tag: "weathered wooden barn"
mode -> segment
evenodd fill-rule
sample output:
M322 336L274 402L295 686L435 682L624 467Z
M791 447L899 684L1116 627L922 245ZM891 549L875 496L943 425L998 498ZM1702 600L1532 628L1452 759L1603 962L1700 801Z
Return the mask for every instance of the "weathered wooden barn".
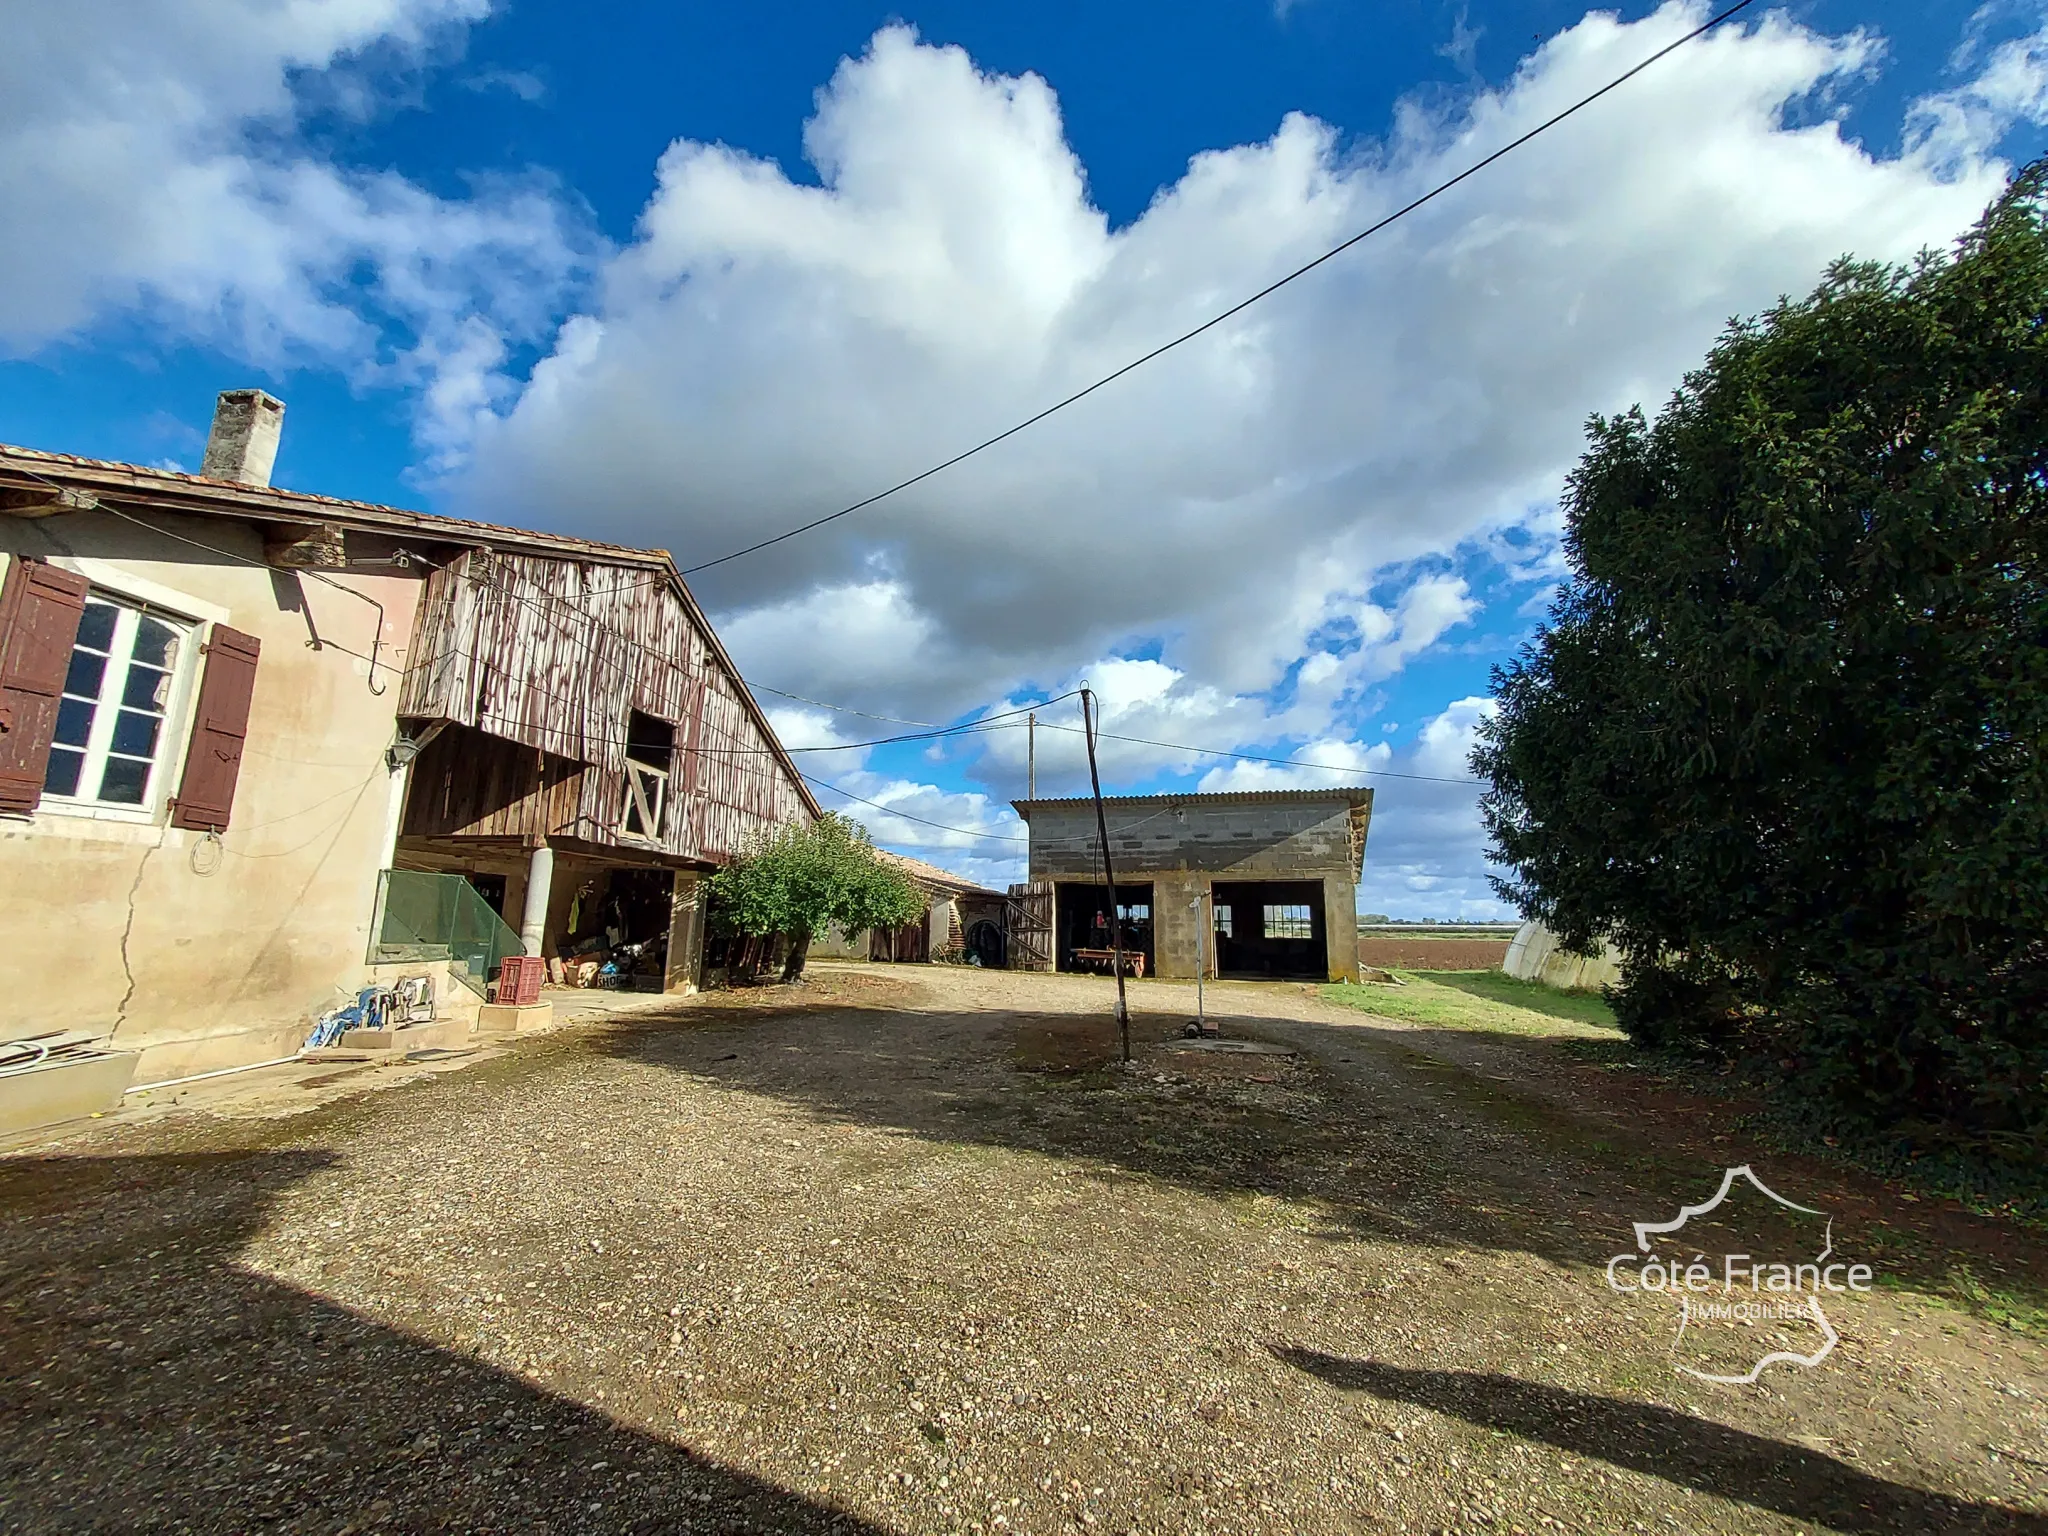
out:
M1091 797L1014 802L1029 827L1029 883L1013 888L1012 965L1076 971L1097 968L1119 935L1129 956L1142 956L1144 974L1193 979L1199 969L1222 978L1357 978L1356 900L1373 800L1372 790L1347 788L1105 798L1104 808L1117 887L1113 904L1106 889L1095 804Z
M814 800L665 552L632 551L550 538L542 548L508 534L427 564L414 642L397 703L401 755L410 761L393 867L471 875L520 933L528 952L573 962L579 950L671 990L693 986L704 940L697 882L770 826L819 814Z

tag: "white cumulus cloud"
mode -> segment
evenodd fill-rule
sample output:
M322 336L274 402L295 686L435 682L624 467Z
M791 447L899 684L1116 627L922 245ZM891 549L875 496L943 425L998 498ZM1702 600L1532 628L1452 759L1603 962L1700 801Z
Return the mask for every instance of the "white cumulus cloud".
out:
M1792 127L1787 107L1879 67L1876 38L1819 34L1777 15L1704 38L1477 179L1241 317L983 456L825 528L699 577L742 663L773 684L936 718L1075 674L1085 658L1146 654L1247 729L1270 729L1276 714L1305 741L1470 615L1470 596L1454 578L1425 573L1385 598L1385 576L1514 524L1545 525L1589 411L1660 400L1730 316L1806 288L1840 252L1900 258L1965 228L2005 174L1986 138L1920 135L1902 156L1876 157L1829 120ZM593 532L668 546L689 566L848 504L1001 428L1207 316L1531 126L1696 24L1698 8L1675 3L1633 24L1595 12L1533 51L1510 80L1440 112L1404 105L1380 140L1352 149L1333 126L1292 114L1264 141L1202 154L1130 226L1114 229L1094 205L1045 81L983 73L966 54L887 27L822 90L804 139L816 185L732 147L679 139L664 155L638 230L511 409L482 419L455 500L541 521L568 504ZM2013 87L1986 85L1993 115L2029 110Z
M432 452L466 443L471 420L503 398L507 343L549 336L596 247L556 190L539 181L482 180L468 199L441 199L395 172L349 169L309 147L300 130L306 99L362 109L374 100L371 62L419 60L489 9L484 0L79 0L9 8L0 72L0 354L26 355L115 315L147 315L175 338L202 341L266 366L309 362L420 390L422 435Z

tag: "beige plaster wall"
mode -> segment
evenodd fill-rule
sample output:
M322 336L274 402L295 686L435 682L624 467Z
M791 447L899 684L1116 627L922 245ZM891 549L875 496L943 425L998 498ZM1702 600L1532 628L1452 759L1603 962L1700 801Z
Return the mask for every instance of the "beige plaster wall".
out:
M287 1054L300 1044L312 1019L366 984L368 927L393 798L383 755L394 736L394 705L419 588L410 577L349 572L340 579L385 605L377 695L371 692L368 658L378 622L371 606L313 581L193 550L99 512L36 520L0 518L0 560L25 552L50 557L116 589L136 577L154 588L136 593L205 620L217 616L263 642L246 745L230 826L220 844L168 826L161 797L176 791L195 687L167 727L173 740L153 817L145 824L91 819L43 807L30 819L0 819L0 974L9 1000L0 1035L15 1037L56 1029L82 1030L142 1054L135 1080L153 1081ZM261 539L247 524L151 514L152 522L257 562Z

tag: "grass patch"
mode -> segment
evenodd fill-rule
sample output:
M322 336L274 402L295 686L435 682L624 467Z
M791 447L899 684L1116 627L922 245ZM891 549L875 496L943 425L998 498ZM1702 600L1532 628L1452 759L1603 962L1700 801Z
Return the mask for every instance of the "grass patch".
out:
M1439 971L1396 971L1406 986L1337 984L1322 989L1325 999L1405 1022L1524 1035L1619 1038L1611 1009L1598 994L1569 992L1534 981L1522 981L1491 970Z

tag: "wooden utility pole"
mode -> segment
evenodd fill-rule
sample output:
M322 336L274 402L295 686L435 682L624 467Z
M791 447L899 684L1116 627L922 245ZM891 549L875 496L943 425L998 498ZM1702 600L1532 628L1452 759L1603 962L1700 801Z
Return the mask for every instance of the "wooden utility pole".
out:
M1097 764L1092 689L1080 689L1084 718L1084 728L1109 907L1114 970L1117 988L1116 1012L1122 1061L1128 1064L1131 1059L1130 1036L1125 977L1125 962L1117 900L1117 893Z

